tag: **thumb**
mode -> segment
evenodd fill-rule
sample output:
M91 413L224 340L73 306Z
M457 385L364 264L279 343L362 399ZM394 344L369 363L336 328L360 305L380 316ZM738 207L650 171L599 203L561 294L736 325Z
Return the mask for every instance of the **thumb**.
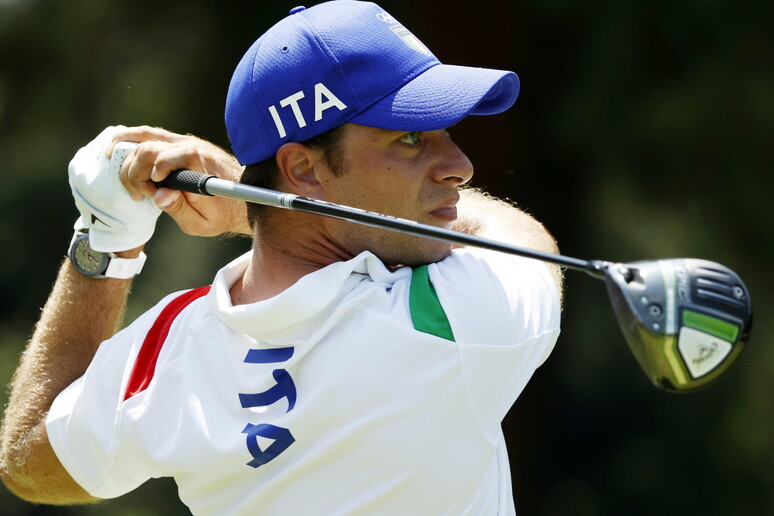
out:
M153 200L157 207L174 217L176 213L180 212L185 207L180 205L185 203L183 201L181 192L168 188L158 188L153 196Z
M180 230L187 234L201 236L211 236L206 220L199 211L189 203L184 193L179 191L167 188L159 188L154 195L153 199L157 206L174 219Z

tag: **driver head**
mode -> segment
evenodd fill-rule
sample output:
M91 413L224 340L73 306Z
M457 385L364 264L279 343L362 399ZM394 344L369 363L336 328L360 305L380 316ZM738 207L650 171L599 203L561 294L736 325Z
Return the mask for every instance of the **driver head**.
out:
M644 371L656 386L672 392L687 392L710 384L726 372L736 359L748 338L752 321L752 308L748 290L737 274L727 267L710 261L695 259L669 259L627 263L609 264L604 277L615 313L628 344Z

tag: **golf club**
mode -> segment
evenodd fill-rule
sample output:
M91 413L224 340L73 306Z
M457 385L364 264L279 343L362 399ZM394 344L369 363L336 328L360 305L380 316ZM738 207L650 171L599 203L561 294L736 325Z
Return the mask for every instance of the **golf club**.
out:
M654 385L669 392L688 392L707 386L725 373L735 361L748 339L752 322L752 307L748 290L738 275L726 266L706 260L683 258L617 263L595 260L589 261L527 249L455 231L364 210L242 184L187 170L174 172L156 185L192 193L232 198L244 201L331 217L379 228L527 257L557 264L568 269L583 271L605 282L614 311L627 343L643 370Z

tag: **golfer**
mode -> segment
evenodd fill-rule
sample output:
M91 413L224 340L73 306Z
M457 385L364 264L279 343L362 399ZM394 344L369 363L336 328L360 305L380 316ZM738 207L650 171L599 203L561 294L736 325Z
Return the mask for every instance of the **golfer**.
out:
M510 108L518 95L519 81L513 72L442 65L416 36L379 6L366 2L340 0L294 10L257 40L236 67L228 93L225 117L234 157L205 141L157 129L110 127L75 155L68 173L79 216L69 252L13 380L2 431L2 479L11 491L28 500L51 504L89 503L126 494L153 477L174 476L181 499L195 515L506 515L516 513L501 422L537 367L547 358L559 334L561 278L557 267L533 260L406 235L308 214L177 192L153 185L175 169L185 168L308 197L370 210L555 253L555 241L538 222L513 206L468 187L474 168L446 130L467 116L495 114ZM119 332L130 284L145 262L144 247L162 210L173 216L183 231L198 235L245 233L252 237L252 250L219 270L210 285L171 294ZM183 257L164 266L185 266Z

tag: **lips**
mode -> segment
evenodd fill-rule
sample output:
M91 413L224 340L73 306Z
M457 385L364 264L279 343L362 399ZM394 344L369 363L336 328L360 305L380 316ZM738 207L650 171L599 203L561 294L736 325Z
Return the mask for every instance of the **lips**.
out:
M429 212L429 216L445 221L452 222L458 219L457 207L456 206L460 198L456 197L457 198L448 199L440 204L437 208Z

